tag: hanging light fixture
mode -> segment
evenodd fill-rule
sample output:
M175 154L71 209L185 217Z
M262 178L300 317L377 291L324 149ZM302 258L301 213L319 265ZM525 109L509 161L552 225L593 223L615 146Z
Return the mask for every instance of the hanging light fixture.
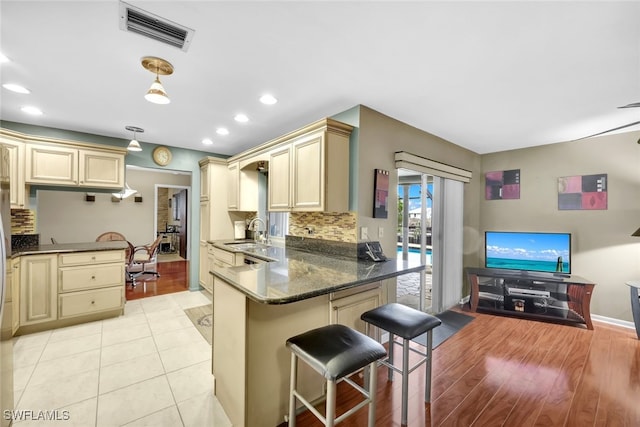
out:
M137 190L131 189L128 184L129 183L125 183L125 186L122 191L116 193L112 193L112 196L118 199L122 200L127 198L131 196L132 195L137 193Z
M142 66L149 71L156 74L156 78L144 98L150 102L158 104L167 104L171 102L159 79L159 75L171 75L174 70L172 65L167 61L161 58L153 57L142 57Z
M136 138L136 133L143 133L144 129L138 127L132 126L126 126L125 129L133 132L133 138L130 142L127 148L127 150L137 152L142 151L142 149L139 143Z

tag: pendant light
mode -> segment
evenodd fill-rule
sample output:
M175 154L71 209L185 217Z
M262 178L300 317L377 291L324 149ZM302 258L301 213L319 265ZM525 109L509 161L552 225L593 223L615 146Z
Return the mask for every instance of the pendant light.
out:
M153 57L144 57L142 60L142 66L149 71L157 75L150 88L145 96L145 99L152 103L161 104L167 104L171 102L159 79L159 75L171 75L173 72L173 66L167 61L161 58Z
M127 150L135 152L139 152L143 150L142 149L139 143L136 138L136 133L143 133L144 129L138 127L132 126L126 126L125 129L133 132L133 138L130 142L127 148Z

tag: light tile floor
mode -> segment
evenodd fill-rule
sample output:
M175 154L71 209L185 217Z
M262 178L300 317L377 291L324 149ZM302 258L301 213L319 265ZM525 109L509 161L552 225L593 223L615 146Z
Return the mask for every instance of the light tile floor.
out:
M32 418L43 415L40 411L51 411L58 421L26 420L14 421L16 427L60 425L66 427L152 426L157 427L224 427L232 426L212 391L213 381L211 370L211 347L184 313L184 309L212 303L203 293L187 291L126 302L125 316L14 338L14 375L16 410L25 411Z

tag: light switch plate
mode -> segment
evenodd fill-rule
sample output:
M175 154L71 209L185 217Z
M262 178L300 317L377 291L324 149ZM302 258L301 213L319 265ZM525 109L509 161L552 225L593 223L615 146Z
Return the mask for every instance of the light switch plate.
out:
M368 228L364 226L360 228L361 232L360 239L363 240L368 240Z
M384 234L384 227L378 227L378 238L381 239L383 238Z

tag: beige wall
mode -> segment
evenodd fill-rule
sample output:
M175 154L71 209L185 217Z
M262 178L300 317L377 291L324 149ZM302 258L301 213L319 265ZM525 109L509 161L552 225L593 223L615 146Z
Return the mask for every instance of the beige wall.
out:
M478 207L481 190L479 181L480 155L445 140L382 114L367 107L361 106L358 145L357 181L358 239L360 240L360 227L367 226L370 240L380 240L386 253L394 257L396 253L396 244L397 210L396 205L398 180L395 171L395 152L404 151L473 172L472 181L464 186L464 260L464 265L474 265L477 261L477 239L479 223ZM374 169L390 170L389 218L385 219L373 219L373 212ZM383 237L379 238L379 227L383 227Z
M636 142L640 136L640 132L628 133L490 154L482 156L482 172L515 169L521 169L521 194L519 200L485 200L481 188L480 214L480 230L547 231L572 232L572 273L597 283L592 299L591 310L594 314L632 322L628 287L623 283L632 279L640 279L640 238L630 236L640 225L640 146ZM608 209L591 211L577 210L557 210L557 181L558 177L608 173Z
M95 202L85 202L85 192L37 190L37 206L36 223L41 243L49 243L52 236L60 243L72 243L94 241L99 234L109 231L116 231L124 234L129 241L135 245L147 244L154 240L154 209L155 185L170 185L191 186L191 176L145 170L137 170L127 169L127 183L143 197L143 203L135 203L133 196L118 203L111 202L111 193L96 193Z

